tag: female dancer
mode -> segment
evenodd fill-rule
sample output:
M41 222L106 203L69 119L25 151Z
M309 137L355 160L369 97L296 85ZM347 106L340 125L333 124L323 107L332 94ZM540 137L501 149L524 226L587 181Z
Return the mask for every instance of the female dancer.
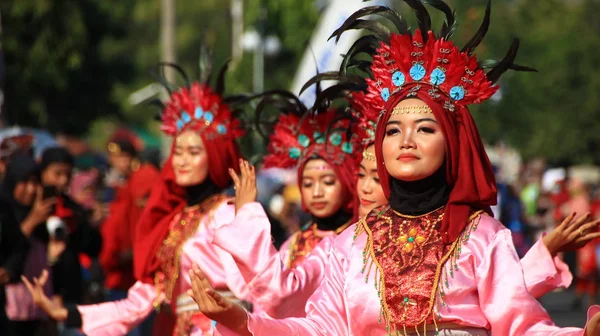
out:
M24 279L37 304L55 320L66 321L67 326L80 327L86 335L123 335L140 323L155 309L174 312L158 315L156 326L161 330L156 332L161 335L212 335L212 322L199 312L191 297L186 295L186 290L190 288L190 279L184 275L194 262L203 264L213 287L224 290L225 296L243 298L245 285L230 255L213 246L209 243L217 228L233 220L235 210L232 200L221 193L232 183L227 168L238 169L240 156L236 140L242 133L239 122L235 119L226 99L222 98L224 70L220 72L216 90L203 81L194 83L173 92L162 113L162 130L175 138L171 153L162 171L160 180L147 182L155 185L139 223L134 246L134 273L138 280L129 290L126 299L95 305L85 305L65 309L54 306L42 292L41 287L49 276L45 271L39 279L34 279L35 287Z
M280 297L269 291L270 282L283 280L280 274L303 264L308 257L326 261L326 252L329 248L320 243L325 237L336 236L357 219L354 215L357 209L356 182L356 170L360 157L360 139L353 124L347 118L335 119L338 115L333 109L313 115L282 114L279 119L270 138L269 155L265 157L264 166L285 168L298 167L298 181L301 192L303 208L312 216L312 220L305 228L288 239L278 253L271 241L270 224L266 214L259 203L254 202L256 197L256 187L254 181L254 170L245 162L241 165L241 177L232 172L236 190L236 203L244 204L235 220L237 224L224 226L216 232L212 243L233 254L246 281L255 307L276 317L304 316L304 304L312 292L296 290L293 296ZM289 109L307 113L311 113L294 97L295 108ZM307 277L306 281L314 288L320 279ZM265 268L265 263L275 266ZM314 272L324 272L322 268ZM267 99L272 102L273 97Z
M389 203L372 211L358 223L337 237L329 255L329 261L324 280L308 302L306 318L277 320L250 314L236 320L225 318L242 309L214 293L198 268L194 273L192 284L195 299L201 310L237 333L248 335L379 335L412 333L458 335L520 335L543 334L596 335L599 331L600 307L592 307L587 330L555 327L546 312L527 290L523 274L509 231L490 216L490 207L495 201L495 184L493 172L473 120L468 111L468 105L486 100L496 91L495 81L509 68L524 68L513 64L517 43L508 55L486 74L471 54L487 30L487 23L461 52L445 38L454 31L452 12L442 1L436 1L436 8L444 9L448 16L441 39L430 31L430 19L421 1L409 1L418 16L421 28L411 35L398 14L384 7L371 8L351 17L347 27L366 27L352 22L362 15L385 12L402 30L400 34L391 35L373 25L383 40L369 45L368 50L374 55L370 71L375 79L368 79L364 105L381 113L377 126L375 148L379 177ZM485 22L489 22L489 5Z
M232 174L236 188L236 203L241 205L233 222L219 230L215 237L223 236L224 248L233 255L241 269L250 268L246 263L266 261L266 266L252 266L260 271L250 281L249 292L255 298L252 302L260 302L260 307L272 317L281 318L288 316L304 316L304 304L323 279L329 251L335 235L327 236L316 245L309 256L292 268L281 269L282 256L274 251L268 258L261 255L273 251L269 237L269 224L263 209L255 201L257 193L253 167L245 163L240 166L241 175ZM558 252L579 247L600 236L594 229L600 223L597 221L592 223L586 222L589 216L582 216L575 220L575 216L571 215L553 231L535 244L520 262L524 270L527 288L534 297L539 297L557 288L567 288L573 279L567 265L556 256ZM359 169L356 191L360 201L359 214L361 218L377 207L388 202L379 181L374 151L374 139L367 139ZM576 231L579 227L586 231L585 236L579 236ZM247 239L249 234L259 239Z

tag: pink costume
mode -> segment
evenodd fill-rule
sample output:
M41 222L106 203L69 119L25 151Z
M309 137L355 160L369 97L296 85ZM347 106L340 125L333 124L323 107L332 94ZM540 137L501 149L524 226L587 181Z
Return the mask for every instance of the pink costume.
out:
M487 335L487 329L495 335L585 335L581 328L560 328L555 326L544 309L527 290L521 266L511 240L511 232L501 224L487 215L483 214L475 218L463 233L460 240L461 248L459 255L445 263L440 281L441 290L436 290L433 311L437 316L439 331L445 331L444 324L459 325L467 335ZM328 263L323 281L309 300L306 306L307 317L276 320L269 317L249 314L248 326L253 335L388 335L385 321L381 318L382 308L378 290L374 285L378 283L377 267L370 267L366 272L363 257L368 234L364 231L357 230L357 225L353 225L336 238L330 251ZM594 305L588 313L588 318L600 308ZM223 335L229 332L226 328L218 327ZM432 326L428 326L429 331L436 331ZM413 328L407 333L416 333ZM425 334L420 326L421 335Z
M272 244L270 236L270 224L266 214L260 204L255 202L244 205L238 212L231 224L224 226L215 233L213 243L231 254L248 284L248 290L254 304L274 318L301 317L306 316L304 308L307 301L321 282L326 272L328 259L335 235L323 238L306 259L292 268L288 268L290 238L282 247L278 253ZM553 259L544 244L540 239L529 251L521 261L527 288L533 297L539 297L559 287L568 287L573 279L567 265L557 257Z
M198 308L196 304L185 292L192 287L188 273L193 263L198 263L214 288L218 290L230 290L236 298L245 298L245 284L231 256L217 247L210 244L216 229L231 222L234 218L235 210L229 198L223 198L197 222L197 228L193 228L193 221L185 222L182 216L192 216L199 211L197 207L193 207L175 216L172 222L170 233L163 246L168 245L170 241L176 241L179 234L185 235L189 232L189 237L184 239L179 246L170 250L160 249L158 258L162 260L161 253L178 258L168 267L173 267L173 272L167 275L167 281L163 284L152 285L138 281L129 289L127 298L119 301L92 305L77 306L82 320L82 331L88 336L101 335L112 336L123 335L145 319L153 309L164 303L173 303L177 317L176 329L181 327L188 328L185 335L212 335L212 322L197 312ZM172 295L166 293L169 286L172 290ZM184 229L186 225L192 228L188 232ZM162 261L161 269L165 272L165 266ZM168 296L173 297L170 302Z

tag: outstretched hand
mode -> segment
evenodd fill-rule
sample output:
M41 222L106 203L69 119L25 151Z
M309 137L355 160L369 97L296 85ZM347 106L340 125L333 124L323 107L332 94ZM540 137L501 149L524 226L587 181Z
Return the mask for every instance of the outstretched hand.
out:
M56 305L52 300L45 295L44 290L44 286L48 279L49 275L47 270L43 270L39 278L35 277L33 279L33 284L25 277L21 275L21 278L33 298L33 302L39 307L47 314L53 319L57 321L63 321L67 319L68 313L67 309Z
M201 313L231 330L236 332L240 335L252 335L247 329L247 314L243 307L223 297L213 289L208 280L197 265L194 264L189 273L191 281L192 289L186 292L192 297L197 304Z
M257 198L256 175L254 166L250 165L247 160L240 160L239 164L240 166L240 176L233 169L229 168L229 173L234 183L235 195L235 204L236 212L244 205L248 203L255 202Z
M600 220L590 221L591 214L588 213L575 219L577 213L573 213L566 217L561 224L543 238L543 242L550 252L553 257L560 252L570 251L578 249L595 239L600 238L600 232L598 232L598 228L600 225Z
M586 336L596 336L600 335L600 311L596 312L594 316L587 322L586 327Z

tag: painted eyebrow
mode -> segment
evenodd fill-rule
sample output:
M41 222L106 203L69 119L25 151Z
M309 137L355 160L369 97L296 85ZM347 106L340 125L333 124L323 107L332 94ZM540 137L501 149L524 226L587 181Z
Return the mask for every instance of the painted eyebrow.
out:
M433 119L429 118L423 118L415 121L416 123L427 122L427 121L436 123L437 125L437 121ZM387 123L387 125L400 125L402 124L401 121L396 120L392 120Z

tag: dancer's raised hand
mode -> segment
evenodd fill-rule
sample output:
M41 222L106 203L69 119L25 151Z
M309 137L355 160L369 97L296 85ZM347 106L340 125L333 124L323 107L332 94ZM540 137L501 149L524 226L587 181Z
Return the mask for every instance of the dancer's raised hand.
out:
M229 173L232 178L236 195L235 196L235 204L236 212L244 205L248 203L255 202L257 198L256 175L254 166L250 165L248 161L240 159L239 166L240 164L240 174L238 175L233 169L229 168Z
M598 232L598 228L600 225L600 220L590 221L591 214L589 213L576 218L576 213L572 213L563 220L563 222L543 238L544 244L548 249L553 257L560 252L570 251L578 249L595 239L600 238L600 232Z

